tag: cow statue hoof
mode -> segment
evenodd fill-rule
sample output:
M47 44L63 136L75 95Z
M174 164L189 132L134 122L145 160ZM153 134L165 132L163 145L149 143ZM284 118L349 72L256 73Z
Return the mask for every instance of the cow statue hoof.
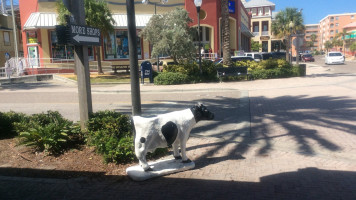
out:
M152 171L154 170L150 167L147 168L143 170L146 172L151 171Z
M183 163L191 163L191 160L187 159L186 150L186 143L192 129L199 121L206 120L214 120L214 114L207 109L204 105L199 103L199 104L187 109L159 115L155 117L148 118L137 116L133 116L131 120L133 129L135 136L135 153L141 166L145 172L153 170L149 166L146 160L146 156L147 152L154 152L155 149L160 148L164 148L172 145L174 158L177 160L184 158ZM180 147L181 152L178 151Z
M180 156L174 156L175 159L178 160L182 159L182 157Z

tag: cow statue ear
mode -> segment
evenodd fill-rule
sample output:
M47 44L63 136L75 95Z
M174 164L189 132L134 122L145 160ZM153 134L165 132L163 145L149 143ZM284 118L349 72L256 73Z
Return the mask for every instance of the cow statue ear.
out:
M200 108L204 105L200 102L198 102L197 105L198 108Z

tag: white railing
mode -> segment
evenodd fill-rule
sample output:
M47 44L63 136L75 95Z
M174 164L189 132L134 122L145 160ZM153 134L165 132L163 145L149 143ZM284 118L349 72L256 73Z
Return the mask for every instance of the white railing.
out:
M201 55L202 61L203 59L208 60L216 60L218 57L217 53L202 53ZM199 54L197 54L197 59L199 59Z
M15 57L8 60L10 68L9 68L8 72L11 71L10 76L12 77L16 77L31 74L53 74L67 72L74 72L74 59L68 59L46 58L39 59L23 58L19 58L19 60L16 64ZM112 66L112 62L108 61L101 61L103 71L105 72L112 71L111 64ZM89 70L97 70L97 61L89 61ZM0 77L7 77L5 67L0 66Z
M262 36L268 36L269 34L269 32L267 31L262 31Z
M259 32L253 32L253 36L259 36Z

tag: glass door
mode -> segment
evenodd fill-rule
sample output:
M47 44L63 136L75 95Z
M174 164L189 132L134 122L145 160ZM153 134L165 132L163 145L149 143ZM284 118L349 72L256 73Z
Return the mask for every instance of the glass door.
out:
M29 63L30 67L35 68L39 67L39 62L38 47L36 46L32 46L28 47L28 53Z

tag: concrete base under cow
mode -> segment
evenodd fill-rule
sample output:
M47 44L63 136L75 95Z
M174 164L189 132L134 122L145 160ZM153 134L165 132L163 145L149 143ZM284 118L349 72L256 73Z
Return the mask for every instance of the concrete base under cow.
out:
M195 163L193 161L189 163L182 163L182 160L177 160L173 158L168 159L160 160L148 163L153 171L144 171L141 166L138 165L130 167L126 169L126 172L130 178L131 178L135 181L143 181L152 178L166 175L179 172L184 171L191 169L195 167Z

